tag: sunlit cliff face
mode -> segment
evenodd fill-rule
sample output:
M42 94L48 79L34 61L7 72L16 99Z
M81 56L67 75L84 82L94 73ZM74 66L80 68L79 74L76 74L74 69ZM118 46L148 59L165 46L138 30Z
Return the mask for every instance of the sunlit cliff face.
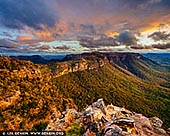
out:
M18 52L23 53L38 52L47 53L70 52L101 51L132 51L136 52L151 51L170 51L170 10L169 12L170 4L170 0L147 0L139 1L133 0L129 1L125 0L120 1L118 0L72 0L71 2L68 0L53 0L49 1L43 0L27 1L17 0L16 1L10 0L0 1L0 53L5 53Z

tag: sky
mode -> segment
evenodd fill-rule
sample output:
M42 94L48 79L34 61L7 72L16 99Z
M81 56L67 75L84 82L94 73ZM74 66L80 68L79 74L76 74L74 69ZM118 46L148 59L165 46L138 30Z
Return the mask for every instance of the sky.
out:
M13 54L11 53L30 54L32 53L39 54L76 53L98 51L109 52L170 52L170 0L0 0L0 54Z

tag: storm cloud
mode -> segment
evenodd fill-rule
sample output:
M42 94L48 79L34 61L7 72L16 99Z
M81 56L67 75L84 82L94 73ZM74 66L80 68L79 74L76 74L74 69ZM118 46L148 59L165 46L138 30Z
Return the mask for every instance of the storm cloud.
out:
M9 39L0 39L0 48L4 48L13 49L17 49L18 47L18 43L15 41L13 41Z
M61 46L52 47L56 50L69 50L70 48L70 47L66 45L63 45Z
M170 48L170 43L165 43L163 44L155 44L147 46L142 45L130 46L130 49L138 50L142 50L155 49L165 50L169 50Z
M155 41L166 40L164 41L169 40L170 40L170 34L169 33L167 34L166 32L162 32L158 31L159 32L155 32L148 36L150 38L154 39Z
M50 47L49 45L43 45L39 47L36 47L36 49L39 49L41 51L47 51L51 48Z
M154 47L150 46L146 46L138 45L133 45L135 46L130 46L131 49L138 50L148 49L152 49Z
M96 33L96 31L93 25L84 24L80 24L80 27L83 33L87 35L95 35Z
M40 25L42 24L50 26L54 26L58 18L56 13L48 7L46 1L42 0L36 0L32 1L28 0L1 0L0 3L0 18L2 25L7 26L5 27L13 28L22 29L24 25L35 28L35 29L39 29L41 28Z
M132 45L136 45L138 40L137 39L133 33L129 31L124 31L122 32L121 32L117 38L117 39L120 43L121 44L128 46Z
M152 47L158 49L163 49L161 50L165 49L163 50L170 49L170 43L165 43L167 44L158 44L152 45Z
M20 50L19 46L17 42L18 41L14 41L9 39L0 39L0 51L1 53L8 52L19 52Z
M91 37L79 37L79 42L82 47L91 48L97 48L106 47L113 46L111 47L118 46L119 46L115 38L104 36L106 35L102 35L97 38Z

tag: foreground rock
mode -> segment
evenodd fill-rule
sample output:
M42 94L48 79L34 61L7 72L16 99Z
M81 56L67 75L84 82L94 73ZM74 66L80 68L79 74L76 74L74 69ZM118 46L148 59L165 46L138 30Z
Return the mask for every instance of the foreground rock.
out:
M103 99L99 99L87 108L82 112L78 112L74 109L69 109L61 113L59 112L54 112L52 115L46 130L51 131L58 130L66 131L67 136L68 135L74 135L79 136L77 135L90 136L142 136L168 136L169 134L169 128L167 132L163 129L161 128L163 123L159 118L155 117L149 119L141 114L134 113L124 108L119 107L111 105L109 105L105 106Z

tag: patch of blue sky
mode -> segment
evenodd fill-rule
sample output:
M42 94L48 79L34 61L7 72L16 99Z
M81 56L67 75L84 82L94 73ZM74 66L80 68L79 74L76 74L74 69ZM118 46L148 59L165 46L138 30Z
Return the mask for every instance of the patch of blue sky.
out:
M9 38L13 40L15 40L17 37L19 33L19 31L14 29L10 29L3 27L1 27L0 32L0 39Z

